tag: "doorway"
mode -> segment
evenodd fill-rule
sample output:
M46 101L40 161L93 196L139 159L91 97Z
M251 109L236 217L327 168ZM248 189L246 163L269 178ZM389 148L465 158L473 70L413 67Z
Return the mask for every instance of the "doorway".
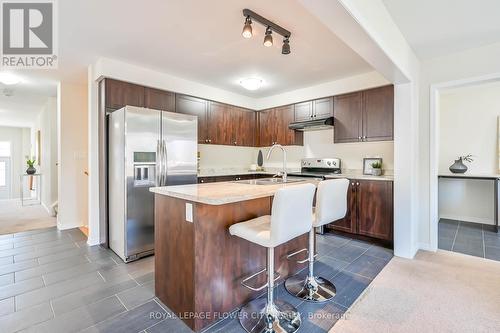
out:
M431 223L431 244L434 249L440 249L500 261L500 234L496 232L496 227L498 212L498 176L500 172L499 156L500 114L500 74L452 82L431 86L431 163L430 167L431 183L430 195L431 203L430 219ZM462 163L454 163L461 158L468 170L463 174L452 173L449 169L452 165L461 167ZM472 159L464 157L470 154Z
M0 156L0 200L5 200L11 198L11 181L12 177L11 170L11 163L10 156ZM0 146L2 143L0 141Z

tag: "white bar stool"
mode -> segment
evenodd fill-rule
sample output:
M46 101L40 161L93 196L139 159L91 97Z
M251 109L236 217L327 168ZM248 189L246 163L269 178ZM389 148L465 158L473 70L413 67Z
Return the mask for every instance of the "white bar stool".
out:
M313 227L309 233L309 240L308 259L300 262L309 262L309 269L308 274L305 278L301 275L296 275L289 278L285 281L285 287L289 293L298 298L312 302L322 302L327 301L334 297L336 293L336 288L332 282L321 277L315 277L314 272L315 228L327 224L345 217L347 210L347 194L349 183L348 179L334 179L319 182L316 198L316 206L313 221ZM303 249L287 256L291 257L307 249Z
M239 314L240 323L247 332L296 332L300 326L301 322L300 314L294 306L286 302L275 300L273 296L274 288L274 283L279 277L274 277L274 248L308 232L312 225L312 206L315 190L315 186L311 184L302 184L279 189L274 196L271 214L229 226L230 234L267 248L267 268L243 280L242 285L254 291L260 291L267 287L267 300L261 297L254 300L242 307ZM259 287L251 287L245 282L265 271L267 272L267 283Z

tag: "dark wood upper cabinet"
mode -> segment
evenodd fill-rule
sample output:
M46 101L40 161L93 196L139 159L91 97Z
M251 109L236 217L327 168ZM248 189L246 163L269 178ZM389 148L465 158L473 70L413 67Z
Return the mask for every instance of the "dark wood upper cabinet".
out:
M196 116L198 117L198 143L209 143L208 130L208 101L203 99L185 95L176 94L176 112Z
M368 236L380 239L393 241L393 182L387 181L374 181L364 180L359 182L358 191L358 234Z
M208 137L209 143L213 144L228 145L232 145L233 143L232 133L234 124L233 123L232 113L229 105L224 104L210 101L209 103L208 120Z
M357 142L361 140L362 136L362 93L359 92L347 94L334 97L334 143L353 142Z
M294 106L295 117L295 121L304 121L311 120L313 117L313 102L311 101L305 101L307 102L296 103Z
M394 98L394 90L392 85L363 91L363 137L364 141L380 141L393 140Z
M232 111L232 135L233 145L240 146L255 146L256 142L255 138L256 134L256 113L250 110L245 109L237 107L233 107Z
M315 119L319 119L331 117L333 116L333 111L334 107L333 103L333 99L332 97L328 97L326 98L318 99L313 101L313 118Z
M105 79L105 105L107 109L117 110L127 105L135 106L140 107L144 107L144 103L145 87L126 82L109 79Z
M334 97L334 143L368 141L389 141L393 139L394 99L394 94L393 85L357 92Z
M335 222L330 225L333 229L355 234L357 231L357 191L356 182L353 180L351 180L349 186L347 196L347 212L345 217Z
M267 109L258 112L258 146L263 147L271 146L273 143L273 134L274 130L272 126L273 126L273 118L274 116L273 109Z
M152 88L145 87L145 107L148 108L166 111L175 112L175 94L171 92Z
M298 103L294 104L295 121L304 121L316 119L320 119L327 118L333 116L333 97L328 97L315 100Z
M303 132L291 130L288 128L289 124L293 122L295 117L294 112L294 108L292 104L287 106L280 107L273 109L274 117L274 136L273 141L282 145L303 145Z

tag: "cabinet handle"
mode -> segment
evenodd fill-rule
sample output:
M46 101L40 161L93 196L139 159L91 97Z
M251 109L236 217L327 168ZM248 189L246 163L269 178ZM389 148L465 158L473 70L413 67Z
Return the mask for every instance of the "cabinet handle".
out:
M211 143L211 139L208 139L208 142Z
M363 136L363 140L366 141L367 137L368 136Z
M200 183L204 183L204 180L200 180Z
M358 136L358 141L361 141L362 139L362 137L360 136Z
M208 143L208 139L205 139L205 142Z
M361 184L358 182L357 181L356 186L359 186Z
M237 145L237 143L238 142L234 141L234 145Z

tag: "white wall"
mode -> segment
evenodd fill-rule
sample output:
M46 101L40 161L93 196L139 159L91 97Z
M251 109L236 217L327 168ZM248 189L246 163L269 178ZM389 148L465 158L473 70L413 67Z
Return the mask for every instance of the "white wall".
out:
M30 129L28 128L0 126L0 141L11 141L11 198L20 198L20 175L24 173L27 168L25 157L30 155L30 150L31 146L30 141Z
M267 97L260 98L255 100L255 105L254 109L258 110L300 102L330 96L339 95L345 93L373 88L390 84L384 77L377 72L373 71L373 72L366 73L345 78L316 85L283 93Z
M58 228L65 229L86 225L88 220L88 180L86 175L84 174L88 169L87 153L88 149L88 127L87 86L63 82L58 84L57 116L59 165L58 170L59 180L58 189L59 201Z
M449 173L449 167L457 157L469 154L474 155L474 162L470 163L465 162L469 169L466 173L473 174L498 174L498 116L500 116L500 82L495 82L457 88L444 91L440 94L439 103L439 173ZM482 181L439 179L439 218L444 218L483 223L493 224L493 185L491 181Z
M33 150L34 149L37 132L40 129L41 137L41 158L37 169L42 175L42 189L41 198L42 204L50 214L52 214L51 205L57 201L58 182L57 179L57 160L58 156L57 147L57 99L54 97L49 97L46 103L41 110L37 118L31 133Z
M410 258L414 256L420 245L418 241L419 183L419 168L421 164L419 156L419 119L418 115L419 101L420 64L417 58L389 14L382 0L318 0L314 1L300 0L304 7L317 17L334 33L356 52L378 72L395 85L394 152L394 255Z
M460 52L454 54L429 60L422 63L421 69L419 115L419 124L420 156L419 164L422 165L419 176L420 180L419 199L420 204L419 213L419 240L422 245L431 248L431 226L437 221L431 221L431 203L430 199L431 187L430 167L431 163L431 158L434 162L435 156L431 156L430 141L431 134L430 127L430 95L431 85L442 84L446 82L473 78L500 72L500 43L490 45ZM437 205L436 201L433 205Z

